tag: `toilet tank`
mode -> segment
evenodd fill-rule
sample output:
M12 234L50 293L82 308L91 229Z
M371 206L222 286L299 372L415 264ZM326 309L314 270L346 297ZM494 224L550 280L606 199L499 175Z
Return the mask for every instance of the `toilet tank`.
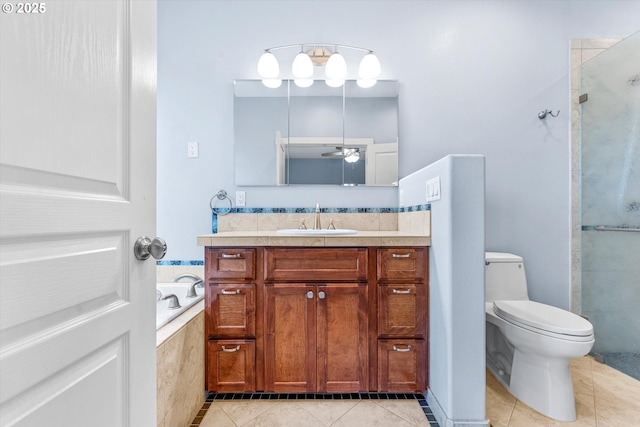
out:
M523 258L516 255L507 253L487 252L485 255L485 284L486 288L485 297L485 302L491 302L497 300L528 300L527 284L526 279Z

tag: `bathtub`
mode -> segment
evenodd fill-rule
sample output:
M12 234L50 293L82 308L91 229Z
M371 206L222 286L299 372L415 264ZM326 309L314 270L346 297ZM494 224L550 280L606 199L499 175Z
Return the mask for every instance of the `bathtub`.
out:
M186 311L204 298L204 288L200 288L196 287L196 292L198 296L194 298L186 298L187 291L191 283L157 283L157 290L164 296L172 294L175 294L178 298L181 308L175 309L168 309L169 300L158 300L156 308L156 330L158 330Z

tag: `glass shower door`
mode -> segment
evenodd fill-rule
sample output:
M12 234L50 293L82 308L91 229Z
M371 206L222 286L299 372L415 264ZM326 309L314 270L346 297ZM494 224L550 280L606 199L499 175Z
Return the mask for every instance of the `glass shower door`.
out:
M588 100L581 105L581 264L582 314L588 317L595 329L595 344L592 352L602 357L606 363L640 380L640 31L618 43L582 65L581 94L588 94Z

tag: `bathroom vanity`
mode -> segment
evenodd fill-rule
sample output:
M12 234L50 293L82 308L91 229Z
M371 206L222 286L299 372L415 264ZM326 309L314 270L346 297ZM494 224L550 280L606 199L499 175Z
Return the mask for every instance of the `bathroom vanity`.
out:
M371 235L313 239L313 246L307 246L309 238L277 237L275 233L260 232L251 239L231 238L224 232L199 241L205 248L205 282L206 390L220 392L248 392L252 391L341 393L367 391L423 392L427 386L428 276L428 245L415 243L425 241L395 236L386 240Z

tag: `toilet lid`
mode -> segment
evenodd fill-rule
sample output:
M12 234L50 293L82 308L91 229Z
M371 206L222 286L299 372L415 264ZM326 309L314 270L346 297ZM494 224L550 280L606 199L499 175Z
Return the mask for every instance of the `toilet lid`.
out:
M528 326L532 328L563 335L579 337L586 337L593 334L593 326L589 321L575 314L559 308L544 304L528 300L503 300L494 302L494 311L499 317L514 323Z

